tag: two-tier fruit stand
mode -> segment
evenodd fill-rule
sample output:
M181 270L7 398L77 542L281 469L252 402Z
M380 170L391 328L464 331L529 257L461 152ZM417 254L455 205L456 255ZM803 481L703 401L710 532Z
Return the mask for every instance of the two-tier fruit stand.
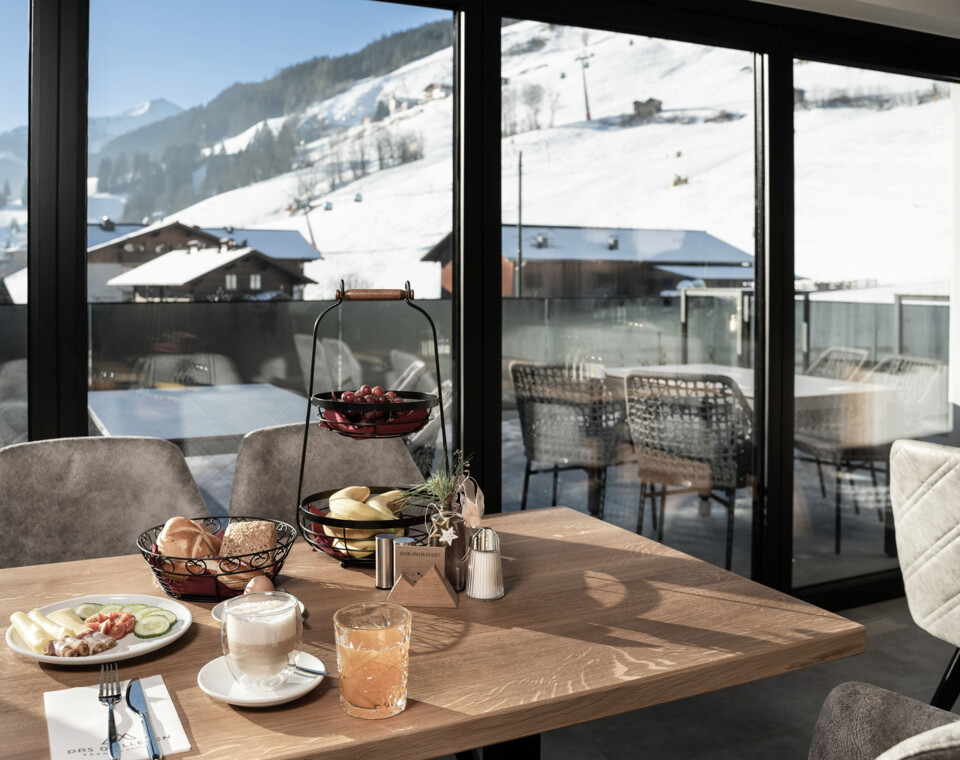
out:
M296 524L302 536L313 547L340 560L342 564L373 564L372 551L350 548L354 536L365 531L402 529L419 543L425 542L430 509L425 503L410 499L396 520L345 520L329 516L328 498L336 491L325 491L304 496L303 487L313 406L317 408L320 426L356 439L394 438L413 433L426 425L433 410L438 408L444 458L448 457L448 452L436 327L430 315L414 302L414 294L408 282L399 290L361 289L347 290L342 282L336 293L336 301L319 315L314 324L306 418L299 474ZM437 394L402 390L396 392L397 398L391 399L384 395L373 401L344 401L342 396L349 391L333 390L314 393L316 351L320 324L327 314L340 307L346 301L402 301L425 317L432 331L437 383ZM375 494L391 490L395 486L371 486L371 492Z

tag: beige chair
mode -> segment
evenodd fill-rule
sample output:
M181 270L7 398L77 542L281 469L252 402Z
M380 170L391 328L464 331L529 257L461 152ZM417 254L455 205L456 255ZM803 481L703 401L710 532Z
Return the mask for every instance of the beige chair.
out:
M893 444L890 454L890 493L896 536L896 544L909 609L915 622L930 634L958 647L960 643L960 449L912 440L899 440ZM954 653L931 702L936 707L949 711L960 694L960 649Z
M304 433L304 424L292 424L253 430L242 439L237 458L229 509L231 515L261 516L296 525L297 493ZM314 425L309 432L303 495L354 485L403 487L423 482L423 477L400 438L357 440Z
M140 437L108 437L104 438L64 438L17 444L0 449L0 511L5 523L0 535L0 567L7 567L123 555L135 553L138 534L177 515L194 517L210 515L179 448L165 440Z

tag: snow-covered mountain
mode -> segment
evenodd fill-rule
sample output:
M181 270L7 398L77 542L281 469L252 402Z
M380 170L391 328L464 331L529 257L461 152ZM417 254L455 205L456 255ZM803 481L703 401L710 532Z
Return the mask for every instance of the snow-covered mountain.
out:
M523 220L526 224L702 229L748 252L754 252L754 96L752 55L747 52L523 21L502 29L502 122L502 221L517 222L518 154L523 153ZM308 266L307 273L321 284L307 290L307 297L326 297L351 272L368 286L398 286L397 280L450 230L452 222L453 106L451 97L427 98L428 84L452 85L452 53L448 48L382 76L368 78L303 111L267 121L208 149L232 154L248 146L260 128L278 132L291 117L301 127L325 124L325 135L303 147L303 160L311 166L209 198L172 216L183 222L208 226L293 228L314 241L325 258ZM946 87L922 79L798 62L795 75L803 100L796 113L797 271L820 281L874 278L882 283L905 282L948 270L952 227L950 168L952 117ZM418 145L422 159L379 165L377 147L384 139ZM307 215L289 210L292 199L307 195L314 208ZM636 104L660 103L653 113L634 118ZM379 103L391 103L391 113L380 121L372 121ZM340 165L341 180L331 189L331 166ZM467 240L467 255L499 255L499 251L474 251ZM363 158L366 174L351 171Z
M88 136L88 152L95 155L107 141L124 134L180 113L184 110L168 100L161 98L141 103L119 114L108 116L93 117L89 119Z
M89 153L94 154L108 141L120 135L180 113L183 109L163 98L143 102L121 113L110 116L91 117L88 122ZM14 197L19 197L27 172L27 159L28 130L25 125L0 134L0 188L8 181ZM94 165L90 171L97 170Z

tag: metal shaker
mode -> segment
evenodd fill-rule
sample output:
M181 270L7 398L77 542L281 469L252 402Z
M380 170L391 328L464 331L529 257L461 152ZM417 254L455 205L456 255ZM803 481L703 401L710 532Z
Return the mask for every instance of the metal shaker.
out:
M394 582L394 541L397 536L393 533L380 533L375 536L376 545L375 556L375 566L376 588L381 589L392 589Z
M499 536L493 529L485 527L477 531L471 539L471 550L468 562L466 594L471 598L478 600L496 600L504 597L504 588Z

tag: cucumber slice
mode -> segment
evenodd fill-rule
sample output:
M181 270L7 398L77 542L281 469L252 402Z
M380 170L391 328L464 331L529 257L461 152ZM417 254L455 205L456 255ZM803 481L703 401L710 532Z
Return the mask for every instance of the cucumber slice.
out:
M132 614L136 615L137 612L147 607L148 605L138 603L136 604L123 605L119 611Z
M161 608L149 606L145 606L138 611L133 612L135 618L138 620L153 614L163 611Z
M118 604L106 604L99 608L98 612L102 614L106 614L114 612L121 612L122 606Z
M151 614L143 617L156 616L162 616L166 618L172 625L177 622L177 616L172 612L168 610L160 608L156 608Z
M133 631L138 638L155 638L163 635L169 631L172 627L172 623L164 615L150 615L136 621Z
M78 616L85 620L94 614L99 612L102 606L100 603L86 602L79 605L75 610Z

